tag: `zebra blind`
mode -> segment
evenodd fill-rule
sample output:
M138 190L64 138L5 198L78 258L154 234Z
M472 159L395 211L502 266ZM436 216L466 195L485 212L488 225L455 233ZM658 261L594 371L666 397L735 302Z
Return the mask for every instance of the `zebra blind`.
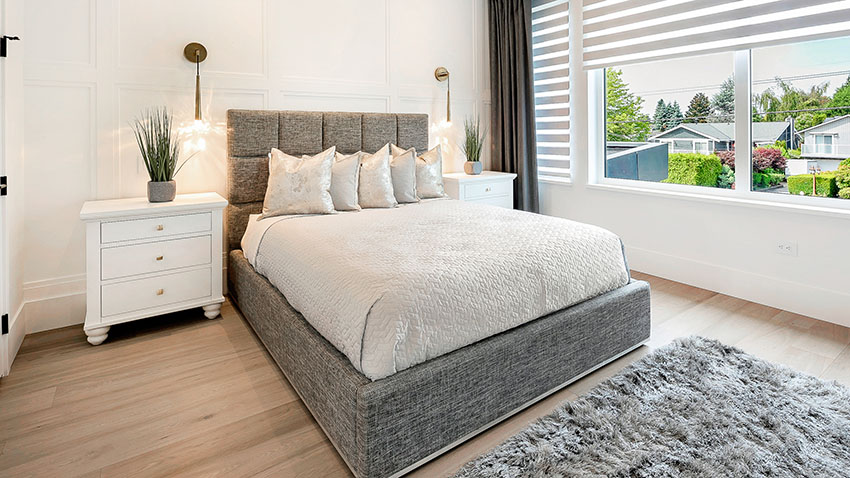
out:
M569 136L569 81L568 0L532 0L532 44L538 172L539 177L544 179L567 180L570 175Z
M747 49L759 46L840 36L850 34L850 1L818 0L585 0L583 7L583 62L585 69L589 69L698 54Z

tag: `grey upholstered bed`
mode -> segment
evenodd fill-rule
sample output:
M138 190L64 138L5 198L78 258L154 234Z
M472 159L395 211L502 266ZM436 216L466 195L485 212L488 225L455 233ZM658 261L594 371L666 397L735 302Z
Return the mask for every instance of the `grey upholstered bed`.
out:
M229 110L228 115L228 194L229 294L356 476L365 477L398 476L645 342L650 334L649 286L645 282L633 281L615 290L373 382L354 369L350 361L312 328L273 285L251 267L239 247L250 213L260 213L268 176L267 154L273 146L293 155L314 154L334 145L342 153L373 152L389 142L423 151L428 147L428 120L426 115Z

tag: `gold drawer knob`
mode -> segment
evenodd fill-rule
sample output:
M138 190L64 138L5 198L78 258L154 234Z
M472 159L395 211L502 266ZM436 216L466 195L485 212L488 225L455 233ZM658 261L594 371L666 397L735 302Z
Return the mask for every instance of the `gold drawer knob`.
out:
M156 295L163 295L164 293L164 289L159 289L156 291Z
M156 228L157 231L162 231L164 230L164 226L161 224L159 225L157 225Z
M156 257L156 261L161 261L163 260L163 256L161 255Z

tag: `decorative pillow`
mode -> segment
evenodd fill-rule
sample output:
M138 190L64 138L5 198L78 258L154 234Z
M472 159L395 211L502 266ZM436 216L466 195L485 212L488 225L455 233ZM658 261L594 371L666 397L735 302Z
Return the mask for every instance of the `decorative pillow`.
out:
M416 191L420 199L446 197L443 184L442 171L442 158L440 146L438 145L427 152L418 156L416 162Z
M387 208L396 207L398 203L394 196L390 165L391 157L389 143L374 154L364 154L361 158L360 176L358 190L358 200L361 208Z
M263 206L263 217L293 214L325 214L334 212L334 206L330 192L333 162L336 148L332 147L317 155L303 159L286 154L274 148L269 155L269 180Z
M413 203L419 201L416 191L416 153L414 148L404 150L394 144L391 147L392 156L391 163L391 172L394 195L398 203Z
M358 201L358 186L361 152L355 153L351 155L344 155L337 152L332 168L332 176L330 192L332 197L334 208L339 211L361 210Z

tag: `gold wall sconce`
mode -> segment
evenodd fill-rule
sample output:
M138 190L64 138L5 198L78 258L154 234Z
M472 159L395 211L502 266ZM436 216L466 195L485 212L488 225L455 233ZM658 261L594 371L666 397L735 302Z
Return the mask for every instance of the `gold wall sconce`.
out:
M446 122L449 123L451 122L450 92L450 75L448 70L444 67L438 67L434 73L435 78L440 82L447 81L447 91Z
M207 57L207 49L202 44L195 42L186 45L184 49L184 56L189 61L195 63L196 67L195 88L195 121L202 121L201 107L200 84L200 76L199 69L200 63L204 61Z

